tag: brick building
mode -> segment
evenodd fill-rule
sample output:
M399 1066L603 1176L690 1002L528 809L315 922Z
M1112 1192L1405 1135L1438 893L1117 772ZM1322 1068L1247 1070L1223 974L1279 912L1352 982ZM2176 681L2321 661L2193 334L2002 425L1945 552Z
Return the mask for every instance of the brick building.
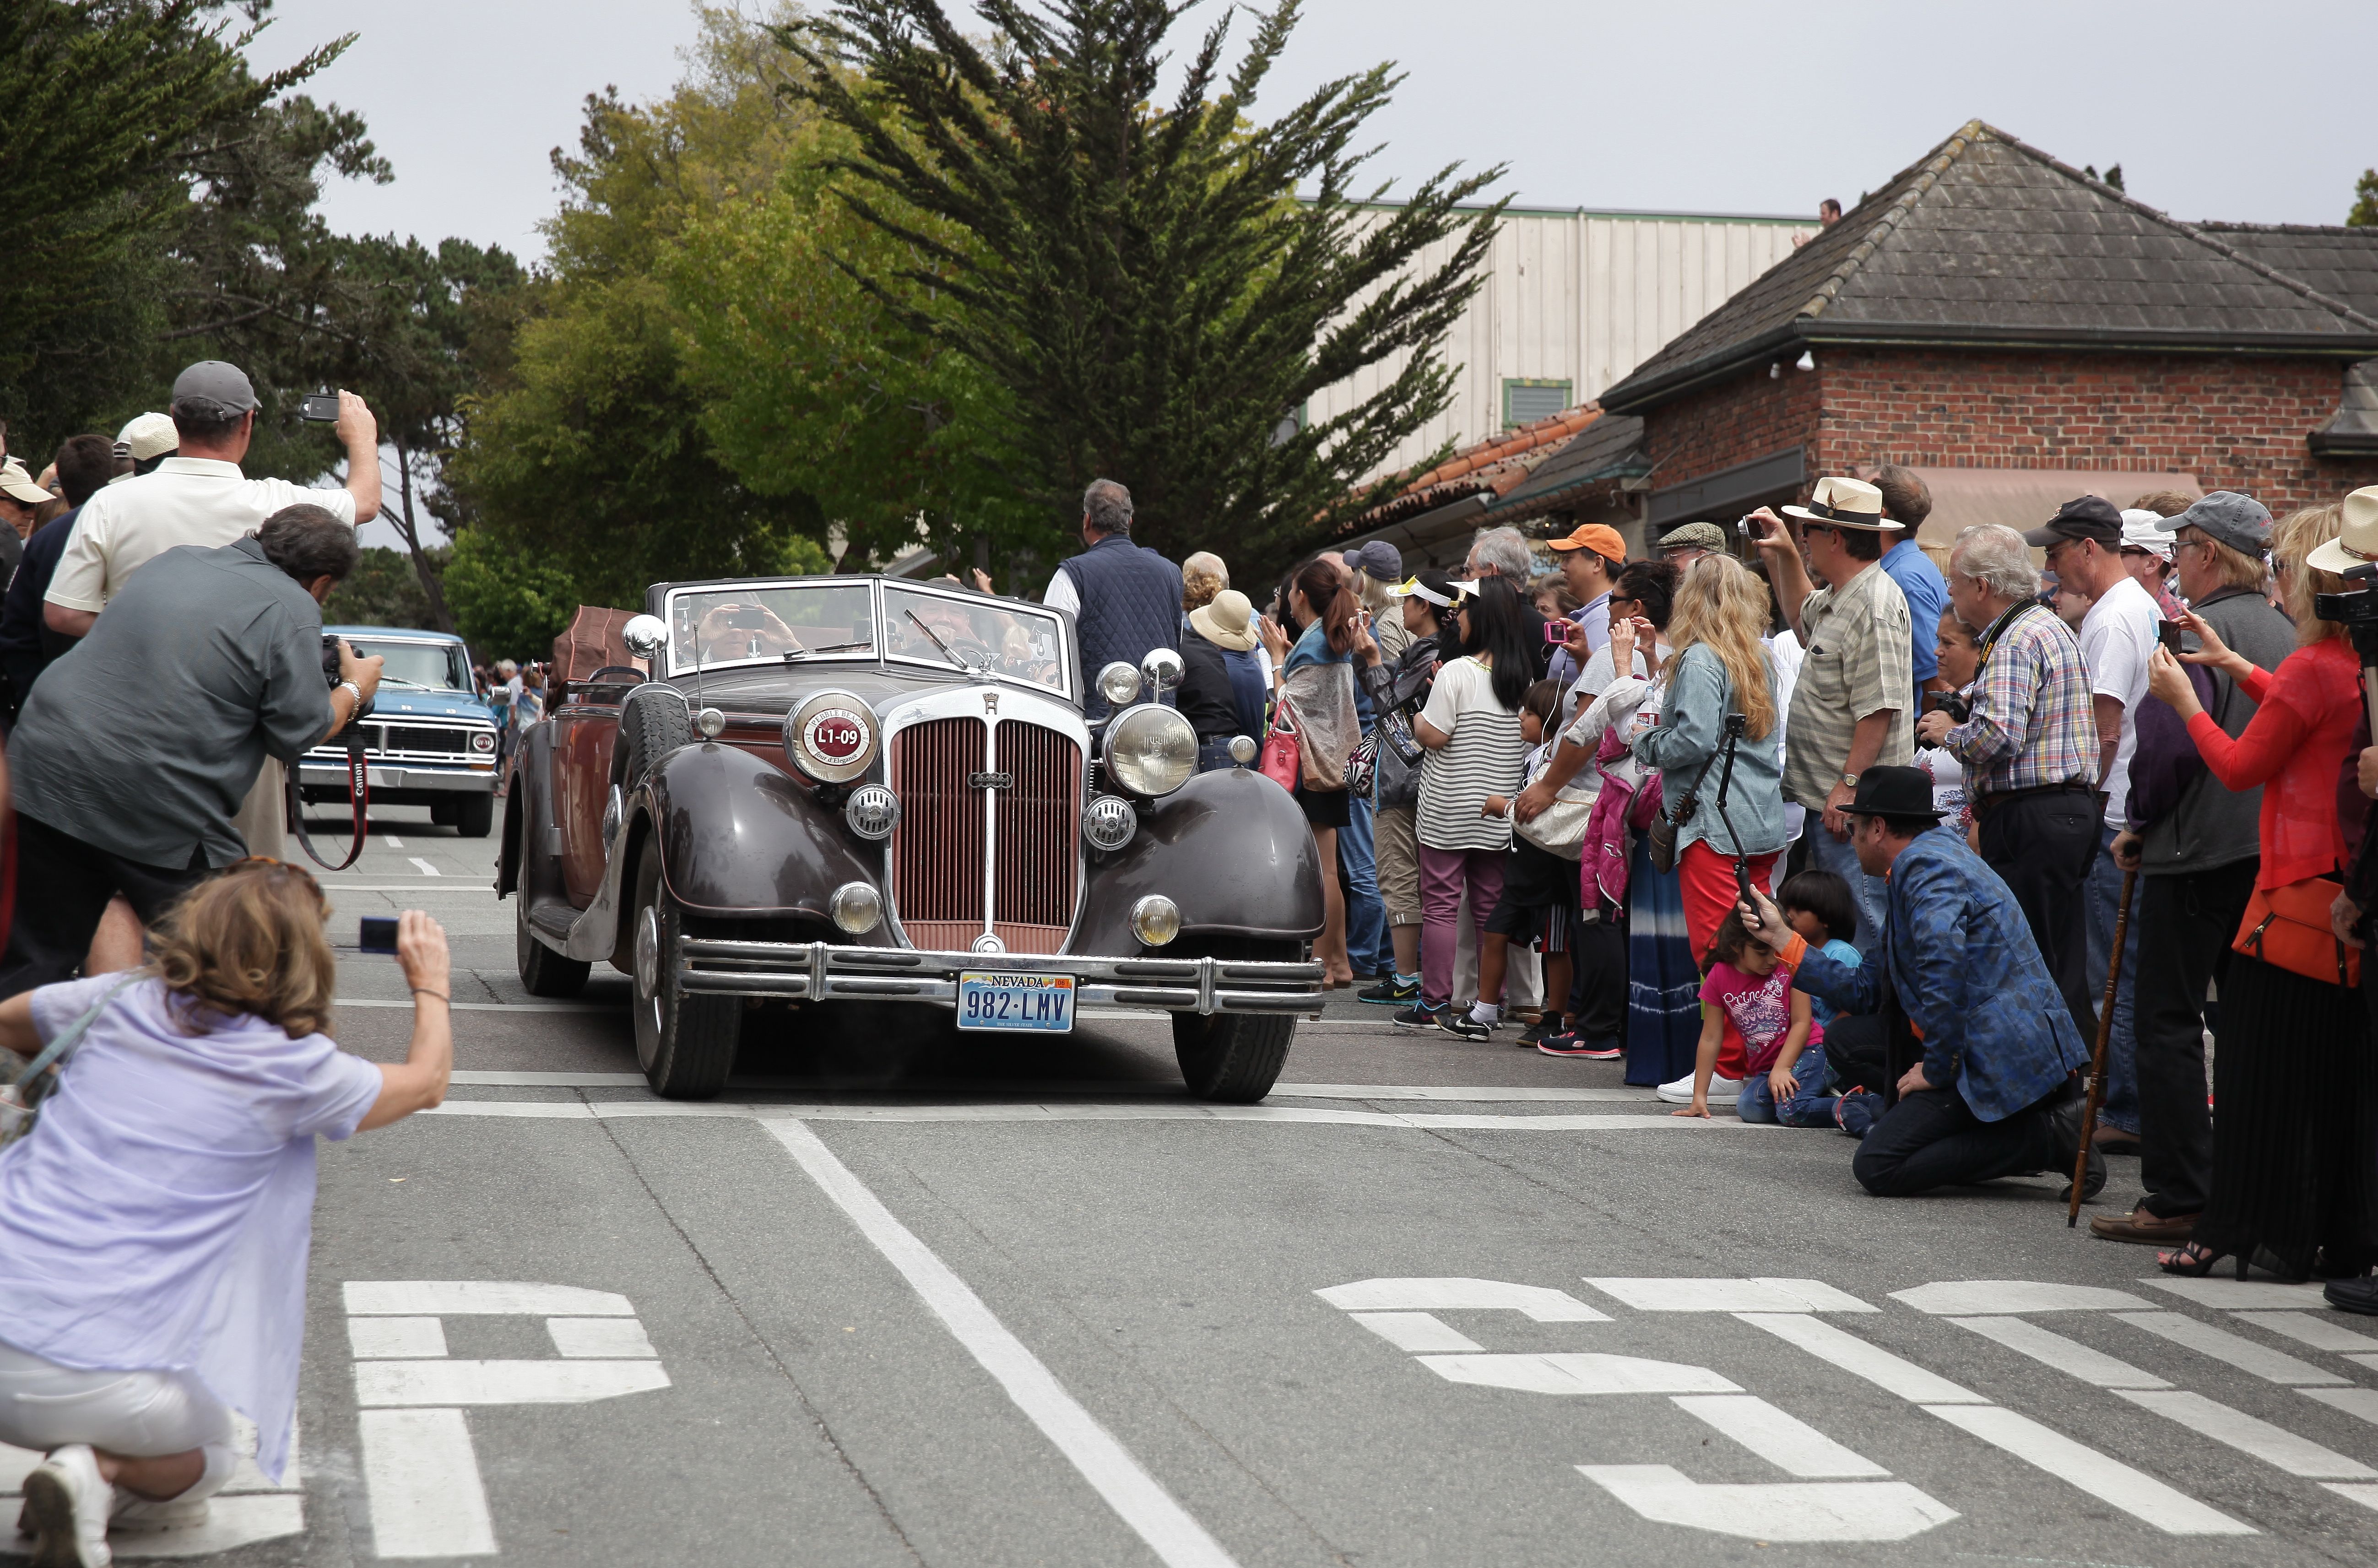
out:
M2181 223L1977 121L1969 125L1662 349L1599 400L1603 413L1641 421L1634 450L1598 455L1599 482L1553 490L1565 464L1551 453L1528 482L1482 507L1479 521L1592 514L1636 500L1647 534L1698 518L1729 521L1755 505L1801 497L1817 476L1901 463L1924 472L1937 503L1925 536L1944 541L1971 521L2038 524L2070 496L2093 491L2122 504L2152 489L2241 489L2283 513L2378 479L2378 232Z

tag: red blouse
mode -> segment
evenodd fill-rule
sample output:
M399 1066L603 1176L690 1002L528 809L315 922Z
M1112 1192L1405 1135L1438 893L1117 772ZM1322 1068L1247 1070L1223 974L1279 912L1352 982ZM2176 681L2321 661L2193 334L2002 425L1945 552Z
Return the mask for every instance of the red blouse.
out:
M2266 891L2312 878L2333 876L2344 858L2344 843L2336 808L2337 772L2348 753L2360 709L2358 658L2346 639L2334 636L2293 652L2272 673L2254 669L2238 679L2239 688L2259 706L2244 732L2233 740L2202 710L2188 720L2189 733L2216 780L2233 791L2263 786L2260 818L2261 859L2256 888Z

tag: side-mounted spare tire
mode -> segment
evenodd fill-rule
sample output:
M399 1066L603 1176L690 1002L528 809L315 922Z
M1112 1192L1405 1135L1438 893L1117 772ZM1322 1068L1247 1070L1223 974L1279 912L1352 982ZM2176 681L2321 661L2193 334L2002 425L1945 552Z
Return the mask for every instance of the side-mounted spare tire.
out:
M682 695L667 684L654 683L632 689L623 701L617 745L620 769L619 782L630 792L642 784L655 763L694 740L691 716Z

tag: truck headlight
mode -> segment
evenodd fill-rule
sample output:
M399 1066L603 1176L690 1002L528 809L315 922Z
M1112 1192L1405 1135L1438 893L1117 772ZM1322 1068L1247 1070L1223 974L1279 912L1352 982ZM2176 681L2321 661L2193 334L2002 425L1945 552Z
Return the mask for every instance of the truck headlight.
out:
M1140 671L1125 662L1116 660L1103 667L1097 677L1097 684L1100 694L1112 708L1122 708L1136 700L1141 689L1142 676Z
M854 790L845 803L844 811L847 823L854 833L866 840L880 841L889 836L900 820L901 809L898 798L888 787L870 783Z
M1112 796L1099 796L1093 798L1085 808L1082 820L1082 831L1085 838L1098 850L1111 852L1122 848L1135 834L1137 823L1136 813L1128 802Z
M1160 797L1179 788L1195 771L1198 746L1193 726L1177 710L1150 704L1127 710L1108 724L1103 749L1104 774L1128 791L1145 797Z
M859 936L873 929L882 918L882 899L876 889L864 882L852 881L842 885L830 896L829 912L835 925L848 935Z
M1139 899L1130 911L1129 921L1135 937L1147 947L1159 947L1167 944L1177 936L1181 926L1180 912L1172 901L1161 895L1151 894Z
M480 753L492 753L496 748L496 736L490 729L473 733L469 743L472 750Z
M787 713L783 729L783 744L788 761L804 776L819 784L841 784L860 777L873 762L877 748L877 724L866 700L847 691L829 690L814 693Z

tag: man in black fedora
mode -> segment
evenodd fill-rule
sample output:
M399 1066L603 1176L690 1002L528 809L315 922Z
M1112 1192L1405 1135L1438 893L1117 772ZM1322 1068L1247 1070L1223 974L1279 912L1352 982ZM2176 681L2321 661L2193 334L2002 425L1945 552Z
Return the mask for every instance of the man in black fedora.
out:
M1907 1195L2008 1176L2072 1168L2079 1150L2081 1107L2076 1089L2089 1057L2010 889L1954 832L1940 829L1928 775L1912 767L1884 766L1866 770L1846 809L1861 869L1888 882L1881 951L1853 969L1800 941L1772 903L1759 895L1745 922L1795 970L1794 985L1851 1014L1877 1013L1894 994L1922 1047L1923 1057L1899 1079L1897 1102L1877 1118L1876 1095L1844 1095L1839 1118L1846 1130L1865 1131L1852 1172L1875 1195ZM2093 1152L2084 1193L2094 1193L2106 1179L2102 1157Z

